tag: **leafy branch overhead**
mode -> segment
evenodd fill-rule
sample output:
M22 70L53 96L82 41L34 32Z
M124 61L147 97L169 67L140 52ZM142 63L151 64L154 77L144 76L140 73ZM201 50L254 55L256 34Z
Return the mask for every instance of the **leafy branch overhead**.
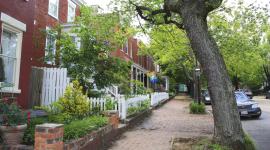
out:
M184 26L182 17L184 17L183 15L183 11L187 11L184 5L189 5L190 7L194 7L191 5L202 5L198 7L204 8L200 10L197 10L197 13L206 18L209 12L210 12L216 9L221 5L222 1L223 0L201 0L197 3L192 2L195 0L188 1L186 0L167 0L161 1L163 0L159 0L156 2L150 2L146 0L139 1L140 5L135 2L131 0L129 0L129 3L134 6L136 11L141 18L155 25L168 24L172 24L176 25L179 29L184 29L185 27ZM154 6L159 6L157 7L152 7Z

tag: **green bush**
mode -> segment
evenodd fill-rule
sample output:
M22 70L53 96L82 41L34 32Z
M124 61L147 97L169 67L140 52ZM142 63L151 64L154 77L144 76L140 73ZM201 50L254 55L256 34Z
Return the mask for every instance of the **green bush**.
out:
M195 114L205 114L206 113L205 106L205 105L201 103L202 104L195 103L197 102L193 102L189 105L190 111L190 113Z
M141 106L135 106L129 107L127 113L128 113L128 117L129 116L136 114L145 110L149 109L150 105L150 100L146 100L144 101L139 105Z
M59 113L61 114L57 114L49 115L48 117L48 121L50 122L63 124L67 124L76 119L70 115L66 113Z
M106 97L106 102L105 106L106 110L114 110L115 105L117 102L112 100L112 99L108 97L107 99Z
M25 124L27 119L26 115L27 115L26 113L22 111L20 107L17 103L13 102L6 98L5 100L5 98L2 100L0 100L0 113L1 117L0 121L0 125L9 126L15 126Z
M75 139L82 137L86 135L90 132L108 124L108 119L107 117L97 116L91 116L93 117L89 117L82 120L78 120L71 122L71 123L64 126L64 141L67 141Z
M71 87L71 85L67 87L63 97L60 97L59 100L54 103L53 102L53 106L61 113L64 113L76 118L83 118L89 115L90 113L90 103L87 98L87 96L83 94L82 88L79 84L79 82L75 80L74 82L73 80L73 84Z
M132 106L133 107L129 107L127 111L128 116L134 115L134 114L138 113L139 109L138 111L138 107Z
M47 119L43 117L44 118L34 118L30 120L30 122L27 127L26 131L24 133L23 140L23 144L29 145L33 145L34 143L35 127L36 125L45 123L46 121L47 123Z

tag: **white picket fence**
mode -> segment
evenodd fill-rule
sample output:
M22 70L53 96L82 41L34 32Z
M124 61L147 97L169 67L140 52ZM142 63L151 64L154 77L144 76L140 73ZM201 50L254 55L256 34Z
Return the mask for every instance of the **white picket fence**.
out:
M151 96L151 106L156 106L157 105L161 102L165 100L169 99L169 94L165 92L154 92L156 93L152 93Z
M91 102L91 109L96 108L94 107L98 107L100 111L102 111L106 110L106 102L109 101L105 98L91 98L87 99ZM118 110L119 107L118 100L114 98L110 98L109 100L111 100L114 104L115 102L114 110Z
M115 102L114 110L117 110L119 112L119 116L122 120L127 118L127 114L129 106L130 107L136 106L140 106L140 105L142 102L150 99L149 95L138 95L131 98L125 99L126 98L122 96L117 98L109 98L114 102ZM100 111L102 111L106 110L106 102L107 102L106 98L89 98L89 100L91 104L91 108L98 107Z
M67 77L67 69L65 68L42 68L44 73L43 74L43 81L41 99L41 105L43 106L47 106L51 104L55 101L59 99L59 97L63 96L64 93L66 88L70 81L70 78Z
M146 101L147 100L151 100L151 106L155 106L159 103L168 99L169 99L169 94L165 92L160 92L162 93L152 93L150 99L150 95L137 95L131 98L126 99L122 96L121 96L117 98L111 98L112 101L115 102L114 110L117 110L119 113L119 117L123 120L127 118L128 112L128 108L136 106L140 106L142 102ZM106 110L106 98L90 98L89 101L91 102L91 106L92 108L97 107L99 107L99 110L103 111Z

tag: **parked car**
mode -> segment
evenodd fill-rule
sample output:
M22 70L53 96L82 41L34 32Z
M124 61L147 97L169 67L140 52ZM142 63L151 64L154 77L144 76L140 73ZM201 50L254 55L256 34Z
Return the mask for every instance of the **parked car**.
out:
M211 104L211 99L210 98L209 91L207 90L202 90L202 102L207 105L207 104Z
M245 89L239 89L236 91L243 92L251 99L253 98L253 94L251 90Z
M267 91L266 95L266 99L270 99L270 90L268 91Z
M241 117L251 117L258 118L260 117L262 112L260 107L259 107L258 103L252 100L243 92L241 92L237 91L236 93L235 91L235 96L237 103L238 110Z

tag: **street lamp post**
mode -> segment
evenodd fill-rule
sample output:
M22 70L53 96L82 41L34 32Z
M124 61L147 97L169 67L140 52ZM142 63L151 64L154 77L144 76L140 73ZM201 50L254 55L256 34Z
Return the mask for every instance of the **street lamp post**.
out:
M200 84L200 68L196 68L195 71L195 73L197 81L197 101L200 105L201 103L201 97Z

